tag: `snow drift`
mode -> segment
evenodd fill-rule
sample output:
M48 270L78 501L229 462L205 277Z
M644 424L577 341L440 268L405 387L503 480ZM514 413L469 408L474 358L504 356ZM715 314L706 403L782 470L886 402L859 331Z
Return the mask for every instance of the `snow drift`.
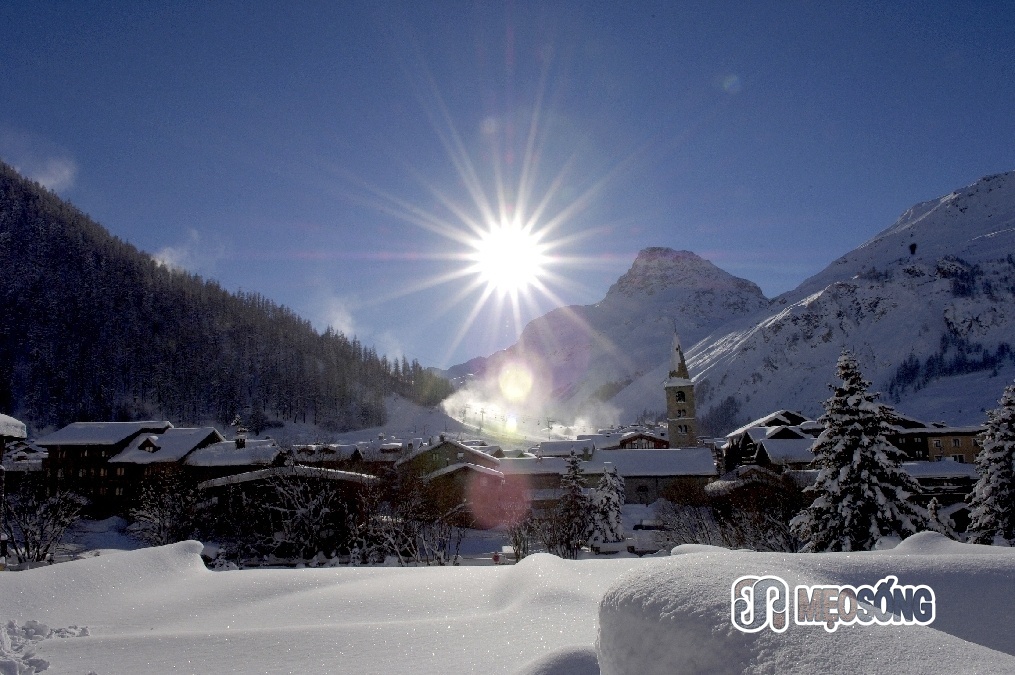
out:
M99 557L24 572L0 574L0 618L7 629L0 643L0 672L97 673L180 672L420 673L455 672L615 673L843 671L885 672L1015 672L1011 603L1015 598L1015 555L1008 549L958 544L926 532L910 538L891 551L847 554L763 554L700 546L681 546L669 558L566 561L546 554L533 555L514 566L439 568L344 568L208 571L199 560L200 543L190 542ZM730 582L744 574L777 574L790 583L869 583L891 573L904 582L930 585L937 594L937 619L928 627L840 627L832 634L819 627L792 625L783 633L740 634L730 623Z
M1015 600L1015 555L1011 549L959 544L934 533L920 533L889 551L842 554L787 554L740 552L702 547L677 547L670 558L655 560L617 579L600 604L598 656L602 674L657 673L891 672L896 673L957 672L1015 672L1015 647L1010 638L1015 625L1011 609ZM785 632L740 633L730 621L730 585L743 575L772 575L782 577L792 589L796 584L871 584L888 575L898 576L900 583L929 585L936 594L936 619L931 626L840 626L832 633L822 627L789 625Z

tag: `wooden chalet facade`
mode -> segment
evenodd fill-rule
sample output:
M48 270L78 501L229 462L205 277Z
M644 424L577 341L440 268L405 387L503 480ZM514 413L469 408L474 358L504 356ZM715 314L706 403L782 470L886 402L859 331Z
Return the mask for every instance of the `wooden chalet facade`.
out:
M124 503L136 482L132 483L125 466L113 466L108 461L122 452L136 439L143 434L159 435L174 427L167 421L144 421L140 422L107 422L73 423L35 442L49 454L42 462L42 469L50 490L68 489L83 495L90 500L89 512L95 515L107 515L116 511L117 506Z

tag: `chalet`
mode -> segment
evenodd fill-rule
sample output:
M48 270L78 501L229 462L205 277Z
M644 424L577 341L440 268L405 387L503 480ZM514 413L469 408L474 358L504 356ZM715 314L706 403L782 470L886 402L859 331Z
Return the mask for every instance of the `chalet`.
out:
M962 502L972 490L978 478L978 474L973 464L946 459L941 461L928 461L906 462L902 464L903 469L919 483L923 491L916 499L925 506L933 498L937 498L939 504L946 506Z
M302 445L294 445L291 450L292 460L294 464L330 469L342 470L349 469L353 463L362 462L362 454L357 446L353 444L304 444Z
M979 437L986 431L985 426L951 427L934 425L926 434L926 446L928 458L932 461L937 461L950 459L955 462L973 464L981 449Z
M25 424L14 418L0 413L0 454L2 454L9 442L27 439L27 429Z
M595 434L580 434L576 437L579 442L591 442L597 449L604 450L608 450L617 449L620 445L620 440L630 432L617 429L601 429Z
M286 514L295 506L288 499L294 491L305 491L315 495L325 494L329 490L334 490L333 501L322 510L323 517L316 525L323 540L332 549L338 545L340 534L346 526L345 518L357 509L358 494L360 489L377 481L374 476L309 466L289 465L269 467L220 477L201 482L197 485L203 504L211 515L208 526L219 534L227 534L240 527L259 534L269 541L275 532L284 530ZM307 551L285 550L286 542L280 542L279 556L307 555Z
M200 481L206 481L231 475L245 473L283 465L287 456L272 438L258 439L247 439L239 435L234 440L218 442L196 449L184 458L182 464L191 476Z
M42 462L43 471L51 489L66 488L82 494L91 501L90 510L93 514L106 514L112 512L114 504L122 500L126 491L126 470L124 466L112 467L107 461L120 453L142 434L162 434L173 426L169 421L140 421L136 422L83 422L73 423L36 441L36 445L47 451L47 456Z
M780 465L779 460L773 461L772 453L779 457L792 446L795 461L791 464L799 464L803 457L798 451L808 439L812 442L823 428L819 425L796 411L780 410L748 423L726 435L726 442L720 447L723 474L739 466L747 464ZM786 444L768 443L766 451L759 456L759 444L765 441L792 441Z
M396 470L409 470L421 476L426 476L456 465L473 465L497 471L500 467L501 461L476 447L465 445L457 441L444 439L433 445L425 445L417 448L395 462Z
M538 457L557 457L566 458L573 452L585 459L590 458L597 448L591 440L585 439L580 439L576 440L560 440L542 441L527 452Z
M790 470L802 470L811 467L814 457L812 450L815 438L798 427L779 427L772 430L769 435L758 440L753 463L760 466L772 468L779 472Z
M706 448L603 450L581 463L586 488L595 488L606 468L615 468L625 483L625 502L630 503L650 504L663 497L676 501L682 501L699 494L705 485L716 478L717 470L711 451ZM513 493L523 493L528 495L535 510L547 509L559 498L561 477L566 471L566 460L558 457L506 459L501 462L507 490Z
M499 504L501 487L504 481L504 476L500 469L501 460L486 453L487 446L466 445L458 441L442 439L438 443L415 448L395 463L396 472L419 476L426 484L427 497L440 512L447 513L466 505L457 519L460 524L487 527L495 526L499 518Z
M606 451L598 453L583 466L587 484L594 488L605 469L612 466L624 480L626 503L650 504L663 497L675 502L682 502L695 499L706 485L717 477L717 469L711 450L704 448L670 448L666 449L641 449Z
M888 420L893 432L887 435L887 440L904 452L908 459L916 461L927 460L935 461L946 458L959 462L972 463L980 450L978 436L986 429L982 426L951 427L941 422L927 423L892 410Z
M626 433L619 441L617 447L622 450L633 449L666 449L670 447L669 442L664 434L642 431Z
M511 497L528 501L534 511L541 511L553 505L560 496L560 480L566 469L566 461L560 457L530 457L506 458L501 461L500 468L505 480L504 492Z
M29 471L41 471L41 459L46 453L39 448L27 444L27 428L23 423L12 417L0 413L0 501L5 496L5 490L15 489L21 478ZM10 476L4 475L10 472Z
M160 471L165 471L179 466L184 459L196 450L226 441L214 427L182 428L173 427L160 434L142 434L134 439L123 451L108 460L110 466L124 471L114 471L114 482L124 487L123 496L128 499L133 496L141 480L151 476Z

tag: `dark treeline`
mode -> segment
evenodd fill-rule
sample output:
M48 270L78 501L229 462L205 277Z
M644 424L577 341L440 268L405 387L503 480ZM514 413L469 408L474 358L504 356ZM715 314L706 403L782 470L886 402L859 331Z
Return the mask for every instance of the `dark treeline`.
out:
M149 256L115 237L80 211L0 162L0 407L41 428L77 421L114 420L161 417L183 424L214 420L227 425L237 413L316 423L335 432L385 423L384 396L395 392L424 405L435 405L452 390L448 382L407 359L391 360L353 338L329 330L322 334L290 310L254 293L231 294L212 281L161 266Z

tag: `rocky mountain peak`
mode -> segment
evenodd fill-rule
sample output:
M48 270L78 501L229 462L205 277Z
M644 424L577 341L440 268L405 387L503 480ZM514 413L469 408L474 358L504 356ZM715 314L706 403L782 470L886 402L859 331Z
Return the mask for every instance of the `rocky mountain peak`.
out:
M662 247L649 247L640 251L631 267L608 291L607 298L618 295L629 296L654 293L677 288L685 290L729 288L747 292L764 298L760 288L749 281L732 276L693 252Z

